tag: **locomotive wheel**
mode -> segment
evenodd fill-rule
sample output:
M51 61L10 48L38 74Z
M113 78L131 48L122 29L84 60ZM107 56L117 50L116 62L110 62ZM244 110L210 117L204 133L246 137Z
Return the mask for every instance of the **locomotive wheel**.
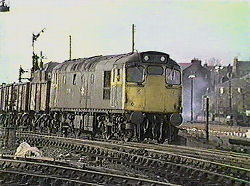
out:
M131 140L133 136L133 130L129 129L127 129L126 131L125 129L124 141L127 142Z

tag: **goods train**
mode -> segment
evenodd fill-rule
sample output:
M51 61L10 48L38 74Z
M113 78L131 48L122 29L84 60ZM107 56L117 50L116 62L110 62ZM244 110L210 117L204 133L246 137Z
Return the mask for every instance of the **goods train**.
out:
M178 125L182 123L181 110L182 89L181 82L181 73L180 66L165 53L153 51L141 52L116 55L100 56L70 60L60 63L50 62L37 68L33 68L30 82L7 84L0 85L0 124L6 125L15 125L20 130L24 130L42 133L47 133L68 136L80 137L87 134L87 135L109 139L112 138L126 140L134 139L141 140L145 138L154 139L160 142L167 140L172 141L176 140L178 135Z

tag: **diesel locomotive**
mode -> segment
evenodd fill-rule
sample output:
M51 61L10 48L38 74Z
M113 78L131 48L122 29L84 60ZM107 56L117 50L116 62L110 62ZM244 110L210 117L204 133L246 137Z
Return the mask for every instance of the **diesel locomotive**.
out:
M178 134L178 126L182 121L181 113L182 109L181 104L182 96L181 73L180 66L165 53L153 51L141 52L116 55L100 56L70 60L60 63L50 62L33 70L30 82L7 84L0 85L0 124L5 125L14 125L20 130L24 130L42 133L52 133L58 135L80 137L87 134L96 137L100 137L108 139L113 138L127 140L134 138L138 140L142 140L146 138L154 139L160 142L169 141L176 141Z

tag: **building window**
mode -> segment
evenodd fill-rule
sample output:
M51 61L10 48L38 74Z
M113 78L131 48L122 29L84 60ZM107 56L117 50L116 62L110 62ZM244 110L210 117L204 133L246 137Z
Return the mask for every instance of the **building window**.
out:
M103 99L105 99L109 100L110 98L111 81L111 71L104 71L104 77L103 92Z

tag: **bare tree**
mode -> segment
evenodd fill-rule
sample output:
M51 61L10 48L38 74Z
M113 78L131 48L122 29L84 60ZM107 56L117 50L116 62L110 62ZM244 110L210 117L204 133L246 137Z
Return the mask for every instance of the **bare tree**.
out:
M219 66L223 64L221 62L223 61L221 59L217 59L213 57L214 58L212 58L205 60L207 65L210 66Z

